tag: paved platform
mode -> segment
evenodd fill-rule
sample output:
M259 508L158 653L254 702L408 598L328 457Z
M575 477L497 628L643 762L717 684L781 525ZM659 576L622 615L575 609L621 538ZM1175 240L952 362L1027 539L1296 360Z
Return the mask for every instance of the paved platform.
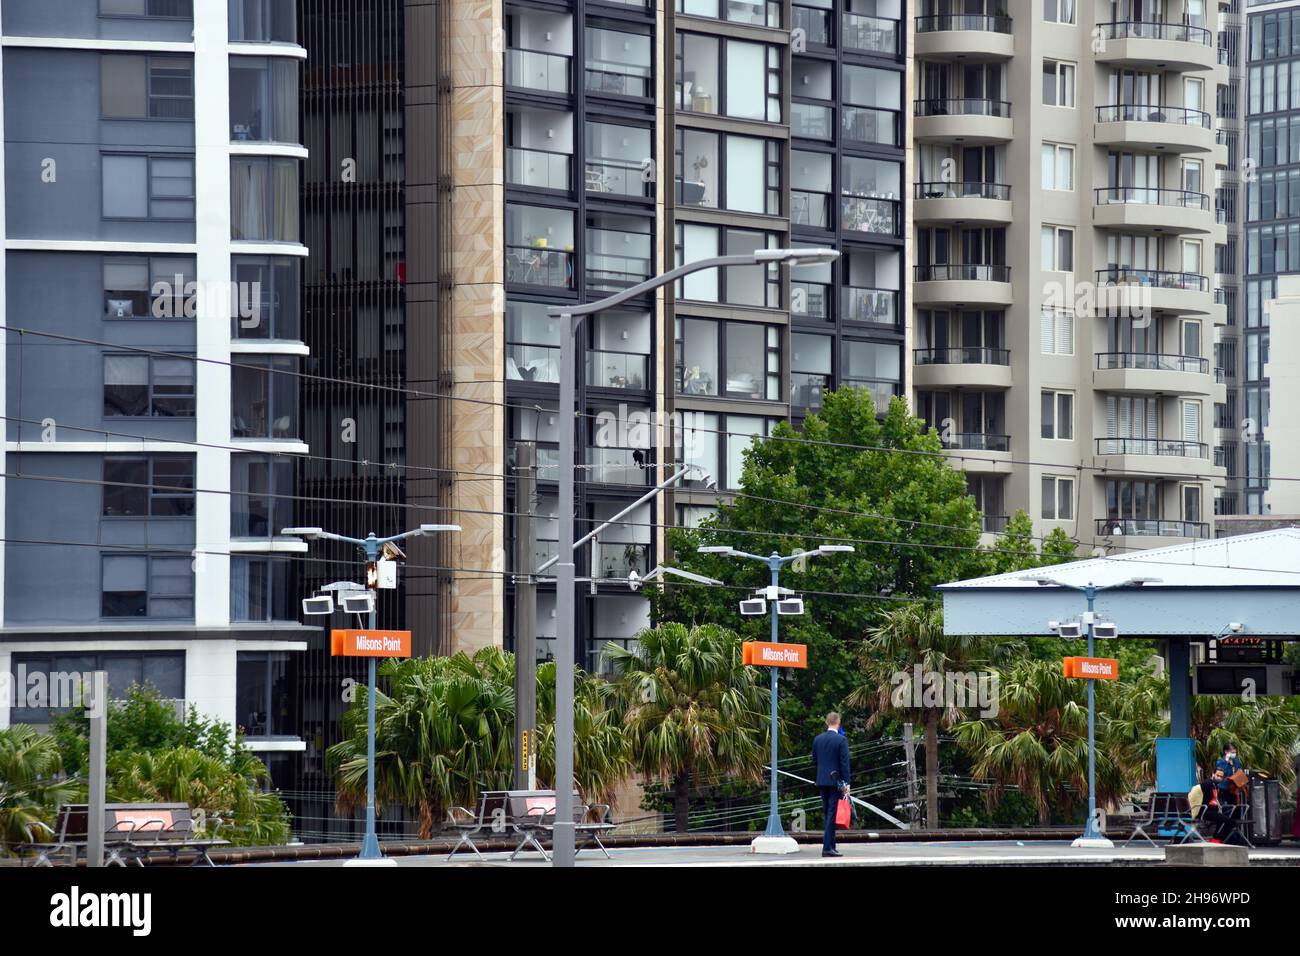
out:
M822 858L819 847L805 846L798 853L782 856L766 856L750 853L745 846L698 847L612 847L608 861L596 850L582 850L577 859L578 867L607 867L866 866L1148 866L1164 864L1163 848L1135 844L1111 849L1072 848L1068 841L955 841L947 842L896 842L841 844L841 858ZM507 852L484 853L482 859L464 849L448 862L446 854L392 857L400 867L502 867L526 869L551 866L534 851L524 852L512 863ZM1286 845L1250 850L1251 865L1300 866L1300 845ZM343 860L313 860L309 861L245 864L259 866L343 866Z

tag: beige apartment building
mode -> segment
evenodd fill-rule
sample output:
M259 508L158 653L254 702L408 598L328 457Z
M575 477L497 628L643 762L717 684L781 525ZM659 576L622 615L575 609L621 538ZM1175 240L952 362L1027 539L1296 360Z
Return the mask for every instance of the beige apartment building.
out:
M1211 535L1214 490L1226 481L1212 449L1215 404L1225 402L1223 379L1212 359L1218 330L1228 319L1214 279L1217 247L1228 241L1222 215L1216 214L1215 189L1228 158L1214 113L1218 87L1229 84L1227 57L1219 48L1221 7L1205 0L1032 0L957 4L924 0L915 18L913 349L912 391L917 412L939 429L955 465L964 468L993 533L1019 508L1032 515L1040 535L1061 526L1087 549L1127 550Z

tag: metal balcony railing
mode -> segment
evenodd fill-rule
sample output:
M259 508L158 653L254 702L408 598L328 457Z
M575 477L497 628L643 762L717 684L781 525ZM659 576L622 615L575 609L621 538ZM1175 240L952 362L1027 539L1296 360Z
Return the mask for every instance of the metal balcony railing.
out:
M919 182L914 185L914 199L944 199L973 198L1009 201L1011 185L973 181L961 182Z
M1096 205L1125 205L1129 204L1155 206L1170 206L1208 211L1210 207L1210 197L1206 194L1190 190L1155 187L1135 186L1112 186L1093 189Z
M938 348L914 349L914 365L986 365L1009 366L1009 349L980 346L955 346Z
M1100 455L1135 455L1203 459L1209 460L1208 445L1202 442L1173 439L1117 437L1096 438L1096 453Z
M1096 534L1103 536L1128 536L1135 535L1167 537L1208 538L1209 523L1192 521L1137 518L1106 518L1096 520Z
M938 15L919 16L915 17L915 32L920 33L957 31L972 31L1008 34L1012 33L1012 19L1008 16L989 16L974 14L942 14Z
M1203 27L1180 23L1138 20L1104 22L1098 28L1104 37L1110 39L1128 39L1132 38L1169 40L1209 46L1213 45L1213 36L1209 30Z
M1176 354L1137 352L1108 352L1096 354L1097 369L1127 369L1188 372L1209 374L1209 361L1204 357Z

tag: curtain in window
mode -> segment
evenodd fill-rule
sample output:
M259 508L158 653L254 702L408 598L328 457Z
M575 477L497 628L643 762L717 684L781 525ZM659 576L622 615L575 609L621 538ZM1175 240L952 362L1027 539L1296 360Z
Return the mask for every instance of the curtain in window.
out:
M269 238L266 215L266 200L268 189L268 170L265 160L237 160L232 161L231 178L232 224L232 240L256 240Z
M299 238L299 219L298 170L296 161L275 161L273 172L272 195L273 208L272 212L274 225L272 239L279 241L297 242Z
M279 59L271 61L270 99L273 122L272 136L277 142L297 143L299 138L298 117L299 82L297 61Z

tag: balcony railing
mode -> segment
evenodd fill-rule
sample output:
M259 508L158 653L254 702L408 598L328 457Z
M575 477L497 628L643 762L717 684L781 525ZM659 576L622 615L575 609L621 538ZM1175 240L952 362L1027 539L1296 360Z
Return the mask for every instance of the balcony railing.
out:
M627 448L613 448L587 447L586 452L586 481L600 484L645 485L652 472L643 466L646 457L644 451Z
M571 179L571 156L565 153L521 147L508 147L507 152L507 183L514 186L565 191L569 190Z
M586 382L588 386L619 389L648 389L648 356L642 353L630 353L614 351L590 350L586 352Z
M935 116L968 115L1009 118L1011 114L1011 102L981 97L966 97L932 98L928 97L914 100L915 117Z
M1008 34L1012 33L1012 19L1008 16L990 16L975 14L941 14L939 15L917 16L915 20L915 32L922 33L956 31L975 31Z
M628 160L597 158L586 158L585 163L585 191L589 194L609 194L621 196L645 197L652 194L652 186L643 179L643 163Z
M899 47L899 25L898 20L846 12L842 14L841 29L841 48L847 51L889 56L897 55Z
M794 102L792 105L791 134L797 137L824 140L829 140L833 137L834 121L834 110L830 107L810 103Z
M871 396L879 414L884 415L888 410L893 398L899 394L899 384L895 382L845 376L840 383L845 387L856 388L868 392Z
M1134 122L1167 123L1179 125L1196 126L1207 129L1211 128L1211 115L1205 111L1183 107L1146 104L1113 104L1096 107L1096 119L1098 123L1117 122Z
M1208 459L1208 447L1206 443L1173 439L1111 437L1096 439L1096 453L1100 455L1134 455L1202 459Z
M831 317L829 307L833 288L829 284L798 281L791 280L791 313L809 318L824 319Z
M590 93L627 97L648 98L650 94L650 68L626 64L593 62L588 64L585 71L585 90Z
M518 245L506 245L506 281L512 284L539 286L550 288L574 289L574 255L573 251L552 249L545 247Z
M937 199L976 198L1009 201L1011 185L973 181L968 182L919 182L914 185L914 199Z
M793 408L814 411L822 406L824 395L830 390L831 380L829 374L791 372L791 382L790 403Z
M938 348L914 349L914 365L986 365L1009 366L1009 349L980 346L956 346Z
M948 264L918 264L914 266L914 277L917 282L934 281L971 281L1010 282L1011 269L1008 265L946 263Z
M1213 45L1213 36L1209 30L1202 27L1179 23L1140 20L1138 21L1114 21L1100 24L1099 28L1106 39L1154 39L1187 42L1208 46Z
M1181 272L1120 266L1114 266L1106 269L1096 270L1096 280L1099 285L1135 284L1139 286L1200 292L1209 292L1208 280L1206 276L1194 273Z
M843 231L860 232L893 237L898 237L901 228L900 203L897 199L880 197L843 196L841 203L841 227Z
M560 350L557 346L539 345L524 343L507 343L505 348L506 354L506 381L523 381L541 383L558 383L560 366Z
M900 146L902 135L902 120L900 111L887 108L844 105L841 109L841 130L843 138L851 143L871 145Z
M554 94L567 94L571 92L571 56L524 49L512 48L506 51L505 66L506 86L515 88Z
M1009 435L980 432L963 432L951 434L943 440L944 446L949 449L1003 452L1009 451Z
M1210 197L1206 194L1189 190L1152 187L1130 186L1113 186L1094 189L1095 204L1100 205L1114 205L1131 204L1157 206L1169 206L1208 211L1210 207Z
M996 514L981 514L981 531L987 533L996 534L1000 534L1006 531L1009 523L1009 516Z
M627 579L632 570L643 577L649 572L650 547L649 543L629 543L598 541L593 544L592 563L592 577L622 579Z
M792 225L801 225L824 229L832 228L831 205L831 198L828 194L798 190L791 190L791 201L790 217Z
M1096 520L1096 533L1101 536L1130 536L1135 535L1165 537L1208 538L1209 533L1209 524L1204 522L1177 520L1130 518L1106 518Z
M607 230L589 229L585 272L587 285L591 290L610 292L620 291L644 281L650 277L652 267L650 257L600 251L599 234L611 237L618 242L623 234Z
M1188 355L1138 352L1107 352L1096 354L1097 369L1127 369L1188 372L1208 374L1209 370L1208 358Z
M899 292L895 290L888 290L858 287L844 287L842 291L843 318L847 320L892 325L898 325L898 308Z

